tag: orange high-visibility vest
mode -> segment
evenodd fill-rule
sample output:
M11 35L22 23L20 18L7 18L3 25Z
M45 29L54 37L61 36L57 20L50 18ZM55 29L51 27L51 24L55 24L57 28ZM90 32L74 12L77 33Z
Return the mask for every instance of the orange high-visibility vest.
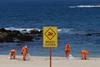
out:
M85 58L87 56L88 52L89 51L83 50L81 52L83 58Z
M28 50L27 48L23 47L22 49L22 53L25 54L27 54Z
M66 44L65 48L65 52L66 51L70 50L70 44Z

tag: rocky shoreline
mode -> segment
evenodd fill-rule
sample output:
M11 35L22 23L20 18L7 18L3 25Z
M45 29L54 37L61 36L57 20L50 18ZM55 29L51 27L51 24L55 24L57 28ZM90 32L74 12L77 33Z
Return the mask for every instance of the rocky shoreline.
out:
M20 31L15 29L16 30L9 30L5 28L0 28L0 42L17 42L28 41L32 41L36 39L40 39L42 36L42 30L32 29L30 29L27 33L27 29L24 29Z
M29 41L33 41L42 39L43 30L42 29L32 28L16 28L10 27L12 28L0 28L0 42L20 42ZM73 32L73 34L70 34L70 31L69 32L70 35L74 35L74 34L77 35L88 36L92 37L90 36L100 36L100 32L87 32L83 33L85 32L81 33L79 31L79 34L76 30L76 32ZM57 32L63 32L61 31L57 30L59 31ZM65 33L66 33L67 36L67 33L63 31Z

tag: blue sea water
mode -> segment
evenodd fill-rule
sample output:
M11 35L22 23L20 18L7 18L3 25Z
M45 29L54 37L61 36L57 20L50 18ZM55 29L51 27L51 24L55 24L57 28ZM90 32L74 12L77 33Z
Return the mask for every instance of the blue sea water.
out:
M90 4L86 4L82 3L81 4L77 3L76 4L72 3L59 2L53 3L54 2L48 3L37 3L31 2L33 3L10 3L0 4L0 28L10 27L21 28L38 28L42 29L43 26L46 26L51 25L56 26L60 29L58 31L59 37L58 44L58 48L54 48L53 51L53 56L65 56L64 49L66 43L70 42L71 44L71 53L72 55L77 57L81 56L80 51L83 49L85 49L89 51L89 56L94 57L100 57L100 36L96 35L88 36L83 35L86 33L91 33L100 32L100 7L78 7L70 8L70 6L85 5L92 5ZM42 39L41 40L37 40L33 42L27 42L29 49L29 53L34 56L49 56L49 49L47 48L43 48ZM24 45L19 45L22 43L0 43L0 54L8 54L10 49L14 48L18 49L17 52L20 56L21 47ZM92 4L93 5L96 6L96 4Z

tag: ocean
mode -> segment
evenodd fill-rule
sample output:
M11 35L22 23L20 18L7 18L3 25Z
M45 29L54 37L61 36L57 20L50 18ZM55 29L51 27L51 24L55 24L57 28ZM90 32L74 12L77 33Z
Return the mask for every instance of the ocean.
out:
M8 28L12 27L19 28L36 28L41 29L45 26L57 26L58 28L58 46L57 48L53 48L53 56L60 56L64 57L65 55L64 48L66 44L66 43L70 42L71 44L71 54L76 57L80 57L81 55L80 53L82 49L85 49L89 51L89 57L100 57L100 10L100 6L97 4L79 3L72 3L58 2L52 3L54 2L46 3L42 3L38 2L34 3L34 2L29 3L25 2L26 3L10 3L0 4L0 28ZM47 48L43 48L43 46L42 39L40 40L36 40L32 42L26 42L26 43L28 46L29 50L29 54L33 56L49 56L49 49ZM16 48L17 50L17 54L20 55L21 51L21 49L23 45L20 45L23 43L0 43L0 54L7 55L5 54L9 54L9 50L13 48ZM86 35L84 35L88 33L92 33L93 35L90 36ZM93 34L95 33L99 33L99 34Z

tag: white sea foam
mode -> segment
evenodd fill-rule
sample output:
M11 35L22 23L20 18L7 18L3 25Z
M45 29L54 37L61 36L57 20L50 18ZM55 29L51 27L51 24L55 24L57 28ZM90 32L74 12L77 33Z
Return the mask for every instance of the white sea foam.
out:
M87 32L82 31L78 31L72 28L60 28L59 30L58 28L58 33L62 33L73 34L85 34ZM4 28L7 30L11 30L14 31L12 30L20 31L22 33L30 33L31 30L35 30L40 31L42 30L38 28L17 28L13 27Z
M37 29L33 28L17 28L13 27L4 28L7 30L12 30L13 31L14 30L22 32L22 33L27 32L28 33L32 30L36 30L40 31L40 29L36 28Z
M41 29L37 28L17 28L13 27L4 28L7 30L13 30L11 31L16 30L22 32L26 32L24 31L29 32L31 32L29 31L34 30L41 31ZM69 29L67 28L62 28L57 30L59 31L57 32L62 33L67 33L71 31L72 30L74 29L70 28Z
M71 30L69 29L58 29L58 32L69 32Z
M75 6L69 6L69 8L100 8L100 5L77 5Z
M62 28L57 30L59 31L57 32L62 33L69 33L70 32L71 34L72 30L75 30L71 28L67 29L69 28Z

